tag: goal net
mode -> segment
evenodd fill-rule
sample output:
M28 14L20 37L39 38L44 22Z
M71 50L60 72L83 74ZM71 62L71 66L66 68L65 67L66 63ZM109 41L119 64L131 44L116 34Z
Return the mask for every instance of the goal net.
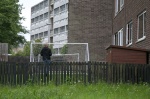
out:
M30 62L42 62L42 55L41 57L40 53L45 44L49 44L48 45L52 52L51 61L64 62L80 62L89 61L89 52L88 43L31 43L30 48Z

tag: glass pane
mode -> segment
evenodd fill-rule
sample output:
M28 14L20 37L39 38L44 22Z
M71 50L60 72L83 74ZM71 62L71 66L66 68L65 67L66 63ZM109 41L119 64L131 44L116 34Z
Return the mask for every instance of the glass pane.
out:
M139 39L143 37L143 16L142 14L139 18L139 30L138 37Z
M60 32L65 32L65 26L61 26L63 27L60 27Z
M61 5L63 6L60 6L60 10L61 12L65 11L65 5Z
M54 34L57 34L58 32L58 28L55 28L54 30Z
M48 12L44 14L44 18L47 19L48 17Z
M127 33L128 31L127 36L127 44L129 44L130 40L130 25L128 23L128 29Z
M44 33L44 37L47 36L48 36L48 31L45 31Z
M142 35L145 35L146 31L146 13L144 13L144 34Z

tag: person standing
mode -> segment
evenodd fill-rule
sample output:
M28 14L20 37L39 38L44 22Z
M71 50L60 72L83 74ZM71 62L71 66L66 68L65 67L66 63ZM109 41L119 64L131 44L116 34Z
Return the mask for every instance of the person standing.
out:
M45 64L44 68L44 72L45 72L47 76L49 68L50 61L51 63L51 58L52 54L51 50L48 46L48 44L45 44L41 51L41 53L40 53L42 57Z

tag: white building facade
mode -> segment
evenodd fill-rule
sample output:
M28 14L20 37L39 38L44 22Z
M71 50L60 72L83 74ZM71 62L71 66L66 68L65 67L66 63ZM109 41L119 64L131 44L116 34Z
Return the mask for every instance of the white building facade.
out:
M32 42L36 40L37 39L42 39L42 43L67 43L68 41L68 7L68 0L43 0L43 1L35 5L31 8L31 27L30 32L31 40ZM59 53L59 50L64 46L62 45L54 45L53 47L55 51L55 53Z

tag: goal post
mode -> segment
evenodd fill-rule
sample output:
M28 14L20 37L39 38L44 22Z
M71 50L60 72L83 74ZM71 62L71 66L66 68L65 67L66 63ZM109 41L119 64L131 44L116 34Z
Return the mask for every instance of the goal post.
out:
M90 59L89 54L89 48L88 43L31 43L30 48L30 62L40 62L42 61L42 57L40 56L40 52L42 49L44 45L44 44L48 44L49 46L50 49L51 47L52 53L51 60L54 61L59 61L74 62L81 62L86 61L87 63Z

